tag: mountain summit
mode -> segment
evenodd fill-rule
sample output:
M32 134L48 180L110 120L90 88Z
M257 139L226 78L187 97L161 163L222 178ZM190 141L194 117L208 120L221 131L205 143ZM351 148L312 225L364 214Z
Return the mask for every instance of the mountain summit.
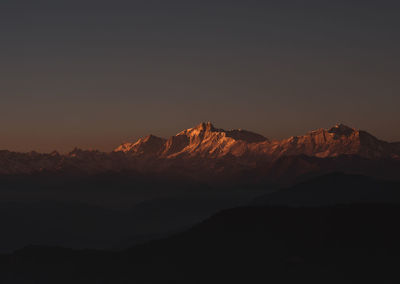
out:
M378 158L392 158L398 156L392 144L378 139L372 135L364 131L355 129L342 124L338 124L329 129L318 129L301 136L296 136L291 138L276 142L275 148L270 154L276 156L280 156L284 155L288 156L297 155L302 155L313 156L322 158L339 156L344 155L356 155L361 157L373 159Z
M344 155L355 155L369 159L386 158L399 158L398 144L385 142L364 131L355 129L342 124L338 124L328 129L318 129L301 136L296 136L278 141L271 141L259 134L242 129L228 130L216 128L211 122L203 122L196 126L182 131L168 139L158 138L142 138L134 143L125 143L114 151L120 151L134 155L158 156L163 158L184 157L207 157L218 158L230 155L237 157L256 156L266 156L272 159L277 159L283 156L292 156L303 155L322 158L333 157Z
M220 157L230 154L237 156L247 151L249 145L257 143L268 143L268 139L261 135L248 131L239 129L231 130L218 129L210 122L203 122L196 126L182 131L176 135L164 140L158 137L157 148L157 153L164 158L169 158L183 156ZM138 147L145 142L145 138L141 138L136 143L126 143L118 147L115 151L120 151L136 155L153 155L156 153L149 148L148 152L143 151L144 147Z
M331 133L337 134L338 136L342 136L342 135L346 136L350 136L353 133L357 131L356 129L349 127L341 123L339 123L332 127L328 132Z
M147 136L139 139L137 142L133 143L125 143L118 147L115 151L130 152L134 152L140 154L149 154L156 155L160 153L163 147L166 140L167 139L161 138L153 135L149 135Z

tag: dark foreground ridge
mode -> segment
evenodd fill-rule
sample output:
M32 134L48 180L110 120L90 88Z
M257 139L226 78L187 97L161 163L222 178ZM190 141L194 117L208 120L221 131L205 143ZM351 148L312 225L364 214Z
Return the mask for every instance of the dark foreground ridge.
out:
M147 205L138 207L128 215L92 208L75 206L71 210L56 203L48 210L43 205L30 209L12 206L2 209L3 245L10 244L13 239L21 239L21 235L48 246L31 245L11 253L0 254L0 279L3 284L38 283L186 283L356 283L399 283L397 272L400 252L400 234L397 223L400 218L400 182L385 181L363 176L334 173L306 181L285 189L278 190L255 198L249 206L223 210L198 224L173 235L164 235L164 239L144 242L128 249L115 250L73 249L63 248L56 244L76 244L75 248L92 247L95 242L111 240L126 235L126 231L152 224L151 214L159 211L163 216L159 221L167 226L179 223L189 225L205 219L207 214L227 207L227 199L217 201L209 196L203 201L181 196L181 200L166 207L165 203L153 200ZM177 217L186 214L188 219L177 221ZM97 188L93 188L93 192L102 192ZM225 192L226 196L231 196L232 192ZM140 220L146 222L140 226Z
M400 205L361 204L313 208L261 207L250 207L227 210L220 213L188 231L161 241L156 241L119 252L112 252L41 247L28 247L9 255L1 255L0 275L3 283L193 283L359 283L396 283L400 280L397 272L400 249L400 233L397 226L400 215Z

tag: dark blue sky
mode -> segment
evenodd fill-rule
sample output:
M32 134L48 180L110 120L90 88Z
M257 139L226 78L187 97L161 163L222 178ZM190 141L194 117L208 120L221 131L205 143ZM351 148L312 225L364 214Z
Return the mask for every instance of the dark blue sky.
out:
M400 89L399 78L400 56L400 5L393 1L190 1L61 1L2 0L0 4L0 91L1 97L0 148L22 151L32 150L49 151L56 149L67 152L75 146L110 150L122 141L151 133L162 136L168 136L203 121L211 121L222 128L245 128L261 133L270 138L282 138L303 133L314 128L329 127L337 122L368 130L380 138L392 141L400 139Z

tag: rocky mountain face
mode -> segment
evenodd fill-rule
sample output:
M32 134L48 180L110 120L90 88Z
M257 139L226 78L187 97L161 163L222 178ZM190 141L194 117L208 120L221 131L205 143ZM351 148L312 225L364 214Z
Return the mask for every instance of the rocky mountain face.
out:
M388 158L397 158L399 157L395 149L390 143L379 140L370 134L364 131L353 129L342 124L338 124L330 129L320 129L312 131L305 135L298 137L294 137L281 141L276 142L272 148L268 149L275 156L281 157L282 156L305 155L323 158L330 157L336 157L342 155L356 155L362 157L371 159Z
M236 156L240 156L244 154L252 147L256 144L269 144L268 139L258 134L244 130L231 130L227 131L222 129L216 129L210 122L204 123L204 122L195 127L185 130L166 140L162 138L156 137L151 141L145 138L139 140L135 143L126 143L114 150L135 155L153 155L157 153L159 157L164 158L187 157L206 157L219 158L230 154ZM140 150L146 148L149 149L153 147L157 149L153 151L144 152ZM157 139L156 148L155 145L154 139Z
M329 129L318 129L301 136L296 136L278 141L269 139L259 134L244 130L230 130L218 129L209 122L185 130L167 139L151 135L132 143L124 143L110 153L77 149L65 155L55 152L48 154L32 153L18 153L7 151L0 151L0 175L33 174L37 173L98 174L114 172L153 174L190 178L201 181L216 180L230 181L245 180L257 183L262 180L277 181L289 180L308 175L338 171L373 175L377 173L382 177L396 177L400 171L400 143L391 143L380 140L367 132L339 124Z
M183 131L167 140L153 136L140 139L135 143L127 143L122 145L115 150L134 155L156 155L161 158L170 158L182 156L187 157L205 157L220 158L230 155L237 157L244 157L249 155L264 156L272 159L276 159L286 156L292 156L303 155L322 158L333 157L344 155L355 155L369 159L392 158L399 158L399 143L389 143L378 139L365 131L357 130L341 124L336 125L329 129L320 129L312 131L302 136L297 136L279 141L271 141L259 134L243 130L228 130L218 129L208 122Z

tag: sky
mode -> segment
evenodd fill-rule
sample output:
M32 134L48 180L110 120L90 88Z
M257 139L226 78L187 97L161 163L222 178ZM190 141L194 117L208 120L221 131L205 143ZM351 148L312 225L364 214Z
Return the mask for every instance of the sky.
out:
M330 127L339 122L365 130L386 141L400 141L400 54L400 5L399 1L339 0L299 1L295 0L265 1L246 0L160 1L82 0L78 1L2 0L0 6L0 149L47 152L55 150L66 152L76 147L110 151L124 141L130 141L151 133L159 136L168 137L204 121L212 121L216 127L229 129L240 128L260 133L271 139L279 139L303 134L313 129Z

